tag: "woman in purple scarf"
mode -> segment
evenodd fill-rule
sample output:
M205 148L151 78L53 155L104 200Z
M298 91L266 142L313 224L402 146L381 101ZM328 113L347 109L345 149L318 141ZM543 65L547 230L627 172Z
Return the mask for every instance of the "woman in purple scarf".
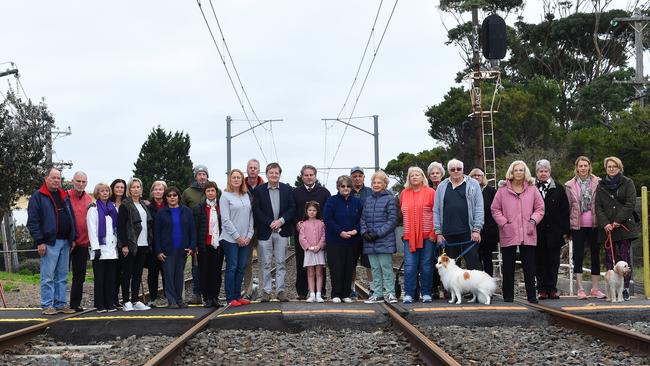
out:
M117 250L117 223L118 219L116 206L109 199L111 195L111 188L106 183L100 183L95 186L93 194L96 201L89 206L87 214L87 220L88 232L91 249L90 257L92 261L94 274L94 302L98 313L117 311L114 305L116 301L115 296L115 290L116 268L118 255Z

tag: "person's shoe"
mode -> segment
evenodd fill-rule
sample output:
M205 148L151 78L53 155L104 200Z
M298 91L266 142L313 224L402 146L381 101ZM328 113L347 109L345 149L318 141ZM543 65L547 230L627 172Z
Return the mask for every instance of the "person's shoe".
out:
M56 309L52 307L45 308L42 312L43 315L57 315L59 313Z
M242 298L241 298L237 300L241 305L249 305L251 302L249 300Z
M403 303L406 304L414 303L413 302L413 298L409 295L405 295L403 299Z
M108 311L105 309L97 309L96 312L99 313L105 313Z
M316 302L320 303L324 303L326 301L322 298L321 293L316 293Z
M76 313L76 310L66 305L61 309L59 311L65 314L72 314Z
M203 307L205 308L209 308L214 307L214 304L212 300L207 300L203 302Z
M123 304L122 309L124 311L129 312L127 311L132 311L134 310L133 305L131 302L127 302Z
M587 298L586 291L585 293L584 289L579 289L578 291L577 298L581 300L586 300Z
M335 303L341 303L341 299L338 297L334 297L333 299L332 297L332 302Z
M179 304L173 303L169 303L167 306L168 309L178 309L180 308Z
M541 300L545 300L549 299L549 294L545 291L539 291L538 294L538 299Z
M285 292L283 291L281 291L277 293L277 299L281 302L287 302L289 301L287 297Z
M239 301L235 299L236 300L232 300L229 302L229 306L232 307L237 307L242 305Z
M139 311L144 311L152 309L150 307L143 304L142 302L138 301L133 305L133 309Z
M530 303L537 304L540 302L536 299L538 298L532 298L528 299L529 304Z
M358 295L355 289L353 289L350 294L349 297L353 299L357 299L358 297Z
M117 310L117 308L113 307L108 309L107 308L107 312L111 313L112 312L116 312Z
M179 308L183 309L188 308L188 304L182 301L178 303Z
M379 303L383 301L384 300L383 297L378 297L374 295L373 295L368 298L368 299L364 301L364 303L369 304Z
M386 299L387 302L390 303L396 303L399 301L393 293L389 293Z
M599 299L603 299L607 297L601 290L597 288L595 289L592 288L590 292L590 295Z
M624 289L622 293L623 295L623 299L624 301L628 301L630 300L629 289L625 288Z
M155 308L159 307L155 304L155 300L151 300L153 301L149 301L147 304L147 306L149 306L151 308Z
M514 299L512 298L504 298L504 302L511 303L513 303Z
M345 303L352 303L354 302L350 297L346 297L341 300Z
M189 302L191 304L202 304L201 294L193 294Z
M115 302L114 307L117 309L121 309L123 308L123 304L118 301L119 302Z
M555 300L560 299L559 293L558 292L554 290L555 291L551 291L548 296L549 298L550 299Z
M308 303L313 303L316 299L316 297L314 293L312 293L314 292L310 293L309 297L305 300Z
M265 303L270 301L270 295L268 293L264 292L263 291L260 301L263 303Z
M86 309L80 306L72 308L74 311L78 313L78 312L82 312L86 310Z
M428 303L432 302L432 297L429 295L423 295L422 298L422 302L424 303Z

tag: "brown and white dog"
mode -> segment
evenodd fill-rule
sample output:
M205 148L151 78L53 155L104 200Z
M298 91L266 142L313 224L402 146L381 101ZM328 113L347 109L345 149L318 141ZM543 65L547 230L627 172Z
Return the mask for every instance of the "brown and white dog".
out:
M474 296L469 302L474 302L478 296L478 302L490 305L491 297L496 289L496 280L486 273L482 271L474 270L465 270L457 266L454 259L443 254L438 259L436 266L443 285L451 293L451 299L449 303L461 304L463 293L471 292Z
M624 281L624 277L630 272L630 268L627 262L623 261L618 261L615 265L612 270L608 270L605 275L605 279L607 284L608 299L612 302L620 302L624 301L623 296Z

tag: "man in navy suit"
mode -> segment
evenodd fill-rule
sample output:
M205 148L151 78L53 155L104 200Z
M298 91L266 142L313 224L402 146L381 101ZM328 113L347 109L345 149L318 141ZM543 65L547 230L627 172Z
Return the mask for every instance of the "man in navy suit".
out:
M254 190L253 206L255 226L258 239L258 251L262 273L263 293L261 299L262 303L269 301L272 290L271 271L273 258L275 255L276 267L276 282L277 299L284 302L288 300L285 290L285 261L289 239L293 232L294 204L292 189L289 185L279 182L282 170L279 164L274 162L267 165L266 174L268 182L260 185Z

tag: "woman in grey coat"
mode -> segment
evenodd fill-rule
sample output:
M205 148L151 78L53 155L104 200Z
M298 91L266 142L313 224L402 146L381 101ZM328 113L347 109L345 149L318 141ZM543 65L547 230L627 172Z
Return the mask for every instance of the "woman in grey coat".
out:
M396 244L395 229L397 225L397 207L396 200L393 194L387 190L388 176L382 171L376 171L371 178L373 194L366 199L362 213L360 226L363 239L363 254L367 254L370 262L373 275L373 296L364 302L371 303L382 301L385 293L387 302L394 303L398 302L395 296L392 256L396 251Z

